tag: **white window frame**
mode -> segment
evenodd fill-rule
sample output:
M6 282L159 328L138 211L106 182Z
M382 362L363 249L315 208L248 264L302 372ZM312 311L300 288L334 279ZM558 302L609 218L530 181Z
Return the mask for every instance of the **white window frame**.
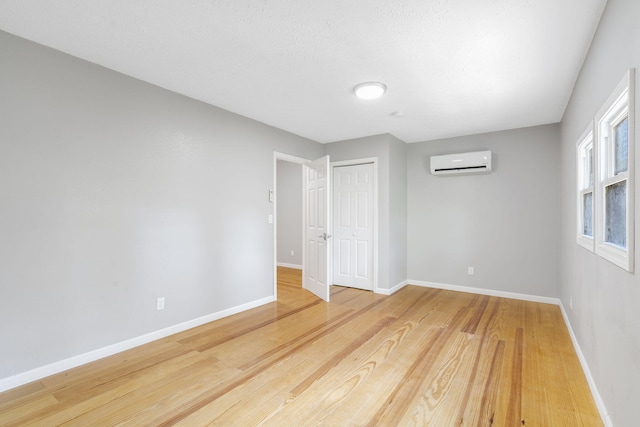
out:
M577 151L576 155L577 161L576 167L577 175L577 243L587 249L593 252L594 248L595 220L594 222L596 206L595 188L596 172L596 147L594 146L593 127L593 120L589 126L583 133L579 139L577 145ZM591 224L592 236L584 235L584 194L592 193L592 213ZM589 176L591 173L591 181ZM589 152L591 153L590 159Z
M596 175L594 207L595 223L594 233L595 241L595 252L599 255L618 266L630 272L634 270L634 179L635 127L634 92L634 70L630 69L595 117L595 135L594 143L597 149L596 158ZM626 180L626 248L605 241L606 231L606 204L605 191L606 187ZM613 128L622 121L624 117L628 117L628 166L626 171L614 175L615 147Z

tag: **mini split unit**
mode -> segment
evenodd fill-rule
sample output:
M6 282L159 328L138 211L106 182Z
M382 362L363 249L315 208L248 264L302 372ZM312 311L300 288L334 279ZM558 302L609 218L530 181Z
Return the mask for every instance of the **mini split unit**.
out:
M485 173L491 172L492 168L491 160L492 156L491 151L480 151L478 152L469 152L465 153L434 156L430 157L430 164L431 174L436 175L458 174Z

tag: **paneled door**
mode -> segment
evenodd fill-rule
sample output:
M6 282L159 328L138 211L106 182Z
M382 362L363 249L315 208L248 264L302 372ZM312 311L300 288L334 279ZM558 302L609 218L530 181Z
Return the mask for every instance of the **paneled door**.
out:
M356 165L334 167L333 206L334 255L333 260L333 284L368 290L373 290L373 174L374 168L372 163Z
M331 271L331 247L329 243L330 235L330 174L329 155L308 163L304 167L305 171L304 190L304 233L303 258L303 287L324 300L329 302Z

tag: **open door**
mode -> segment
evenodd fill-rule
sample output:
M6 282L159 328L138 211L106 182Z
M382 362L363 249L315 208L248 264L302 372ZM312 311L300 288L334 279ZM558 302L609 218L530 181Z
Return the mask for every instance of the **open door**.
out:
M330 295L331 265L331 244L329 244L330 234L330 173L329 156L325 156L319 159L310 162L304 165L304 234L303 257L303 287L328 302Z

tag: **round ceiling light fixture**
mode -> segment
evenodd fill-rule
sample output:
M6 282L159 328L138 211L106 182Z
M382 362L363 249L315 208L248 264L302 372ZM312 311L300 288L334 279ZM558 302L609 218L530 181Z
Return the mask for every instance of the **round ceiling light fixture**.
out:
M382 96L386 91L387 87L383 83L377 82L365 82L357 85L353 88L354 93L358 98L368 100L376 99Z

